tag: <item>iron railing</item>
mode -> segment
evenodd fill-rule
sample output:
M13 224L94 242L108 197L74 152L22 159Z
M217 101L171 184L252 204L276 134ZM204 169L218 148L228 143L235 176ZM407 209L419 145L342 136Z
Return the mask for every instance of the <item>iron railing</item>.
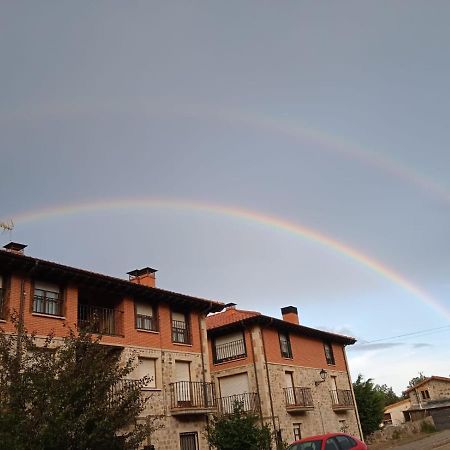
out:
M122 402L125 398L129 391L141 387L141 383L140 380L124 379L117 382L111 389L109 395L109 406L112 407L117 404Z
M240 358L246 355L246 351L244 339L240 339L234 341L222 344L215 345L215 358L214 362L219 363L228 361Z
M184 321L172 320L172 341L176 343L180 343L189 344L191 343L191 336L189 327L188 323Z
M260 414L260 401L258 393L252 392L250 393L246 393L231 395L232 396L221 397L217 399L219 413L224 414L232 414L238 404L242 406L242 410L249 413L256 414Z
M5 289L0 288L0 318L1 320L5 319L6 315L5 295L4 290Z
M300 407L311 408L314 406L313 401L311 390L310 388L300 387L289 387L284 389L284 394L287 407Z
M33 312L36 313L59 316L61 315L61 308L62 302L58 295L54 297L46 296L34 295L33 302Z
M146 315L138 314L136 314L136 328L139 329L153 331L157 331L156 321L154 317Z
M171 406L172 410L189 408L190 409L194 408L201 409L210 409L216 407L215 387L213 383L203 382L181 381L169 384L171 397Z
M78 326L81 328L88 329L90 332L109 335L123 335L123 312L115 309L89 305L79 304L78 309Z
M330 393L332 401L332 406L335 408L340 408L353 407L353 402L352 395L350 390L343 390L337 389L339 390L331 390Z

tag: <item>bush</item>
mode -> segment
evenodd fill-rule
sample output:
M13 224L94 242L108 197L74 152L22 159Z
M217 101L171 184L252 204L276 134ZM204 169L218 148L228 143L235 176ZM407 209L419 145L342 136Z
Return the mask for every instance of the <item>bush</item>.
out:
M437 431L435 426L433 424L424 421L421 425L421 432L426 433L433 433Z

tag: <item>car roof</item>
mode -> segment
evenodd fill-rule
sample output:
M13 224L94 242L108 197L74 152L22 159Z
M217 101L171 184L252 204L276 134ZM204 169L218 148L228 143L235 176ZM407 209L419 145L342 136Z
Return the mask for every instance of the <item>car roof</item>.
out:
M338 433L328 433L320 435L309 436L296 441L293 443L299 443L317 440L322 440L337 436L349 436L353 438L353 436L351 436L345 433L341 433L337 432Z

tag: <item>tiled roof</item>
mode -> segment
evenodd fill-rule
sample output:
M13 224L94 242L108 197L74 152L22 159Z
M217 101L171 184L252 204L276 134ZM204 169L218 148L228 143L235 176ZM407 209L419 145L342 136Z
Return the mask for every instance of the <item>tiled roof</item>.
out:
M436 376L432 376L425 379L419 383L412 387L411 387L404 391L406 392L405 393L411 392L410 391L419 387L422 386L422 385L434 380L436 381L440 381L449 382L450 384L450 378L446 377Z
M251 323L257 323L296 333L321 339L329 340L347 345L357 342L353 337L341 335L308 327L283 320L264 315L255 311L240 310L235 308L228 308L227 310L208 316L206 320L208 333L215 333L231 327L241 321L248 325Z
M261 315L261 313L254 311L239 310L234 308L228 308L226 311L209 316L206 318L207 330L211 329L216 328L238 322L242 320Z

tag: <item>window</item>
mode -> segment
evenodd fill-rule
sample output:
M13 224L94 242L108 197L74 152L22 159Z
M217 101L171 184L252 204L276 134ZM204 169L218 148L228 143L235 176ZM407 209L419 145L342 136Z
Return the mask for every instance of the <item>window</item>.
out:
M430 399L430 395L428 390L423 390L422 392L421 390L422 399L427 400L425 399Z
M293 444L295 445L289 447L289 450L321 450L322 448L322 440L316 440L312 441L309 441L297 444Z
M340 421L339 419L339 431L343 433L347 432L348 428L348 426L345 419L341 419Z
M144 330L157 331L156 321L155 319L152 305L141 303L135 302L136 320L136 328L139 329Z
M330 342L325 342L324 345L324 349L326 360L328 365L335 365L335 361L334 356L332 345Z
M356 442L352 439L346 436L336 436L336 440L337 440L342 450L349 450L354 447L356 446Z
M182 313L178 312L172 312L172 341L176 343L180 343L189 344L191 343L191 339L188 319L187 314Z
M214 340L213 349L214 359L214 363L219 363L229 361L240 358L246 356L246 349L243 331L222 336L216 337Z
M60 289L58 285L36 281L34 287L33 312L45 314L50 315L61 316L62 310L61 306L62 306L61 298Z
M134 370L132 374L132 379L142 379L144 376L148 376L150 378L147 384L142 387L147 388L156 388L156 360L151 358L139 357L138 360L138 364Z
M180 449L183 450L198 450L198 433L196 432L190 432L188 433L180 433Z
M294 440L300 440L301 438L301 423L293 423L293 430Z
M288 333L280 333L279 336L281 355L285 358L292 358L292 351Z
M329 438L331 439L327 439L325 447L325 450L340 450L339 446L336 442L334 438Z

